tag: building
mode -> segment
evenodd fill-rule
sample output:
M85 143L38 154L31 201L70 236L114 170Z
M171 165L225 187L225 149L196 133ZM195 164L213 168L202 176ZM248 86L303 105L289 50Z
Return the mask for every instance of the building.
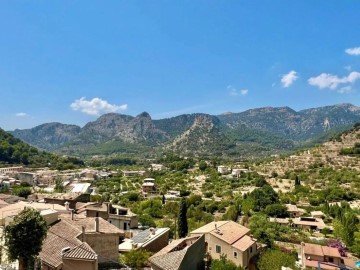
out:
M119 242L123 240L125 236L125 232L119 229L105 220L99 217L81 217L77 215L72 215L68 214L59 216L63 219L59 222L65 222L76 228L78 233L77 238L86 243L95 251L98 256L99 263L110 262L118 261L119 254L118 253L118 248Z
M142 189L143 193L147 194L148 193L152 193L156 191L155 183L147 182L146 182L142 184Z
M168 245L169 239L169 234L170 228L150 228L140 232L134 236L130 239L125 239L119 246L119 252L124 253L128 252L133 249L142 248L151 252L158 252L163 248Z
M321 218L321 219L325 217L325 214L321 211L313 211L310 213L313 218Z
M292 219L293 218L294 218L302 216L307 211L303 210L305 209L299 208L295 205L289 204L284 205L287 207L287 211Z
M308 268L313 268L318 269L319 263L317 262L326 262L320 265L321 269L338 269L334 265L341 266L339 265L344 265L344 261L339 252L337 248L325 246L318 245L314 244L302 243L301 248L302 264ZM324 264L328 262L330 264Z
M205 243L205 239L204 235L200 236L190 237L175 240L148 259L153 270L197 270L204 269Z
M220 174L227 174L229 172L229 168L225 166L219 166L218 165L217 170Z
M116 205L113 205L109 203L89 203L84 205L77 209L77 213L85 212L87 217L100 217L106 220L118 228L125 231L139 227L138 226L138 217L136 214L132 213L130 209Z
M220 259L220 256L225 255L228 259L236 264L236 265L248 268L251 262L251 260L257 253L257 247L256 240L251 237L249 229L233 221L220 221L216 222L212 222L191 232L190 236L200 236L205 235L205 249L208 255L213 259Z
M286 225L291 225L291 226L300 228L308 230L316 230L320 231L326 228L330 229L330 230L334 229L330 226L327 226L321 218L307 217L297 217L290 220L291 219L285 218L270 218L268 221Z
M150 170L151 169L153 171L162 171L167 169L167 167L161 164L151 164Z
M143 176L145 173L145 171L124 171L126 170L122 171L124 177L140 176Z
M82 236L82 231L80 231L69 223L65 221L61 221L49 228L46 239L44 240L42 250L39 255L42 267L43 270L71 270L75 269L84 270L98 270L98 257L95 251L85 242L81 241L78 236Z
M19 166L15 167L4 167L0 168L0 174L5 174L10 173L19 172L23 171L23 167L22 166Z
M90 200L90 194L88 193L58 193L54 194L45 194L44 198L43 198L46 203L63 205L63 207L66 203L69 203L69 208L74 209L75 209L76 203L79 202L89 202ZM38 194L38 197L40 197L40 194Z
M33 186L36 179L36 175L35 173L25 172L19 172L17 175L17 176L20 181L20 182L24 182L27 183L32 186L32 184Z

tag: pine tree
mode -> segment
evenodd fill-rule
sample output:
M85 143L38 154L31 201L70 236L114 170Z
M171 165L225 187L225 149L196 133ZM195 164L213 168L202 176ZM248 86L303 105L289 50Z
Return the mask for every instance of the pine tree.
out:
M183 196L182 200L179 213L178 220L178 232L179 238L181 238L186 237L186 236L188 232L187 215L187 211L186 200Z

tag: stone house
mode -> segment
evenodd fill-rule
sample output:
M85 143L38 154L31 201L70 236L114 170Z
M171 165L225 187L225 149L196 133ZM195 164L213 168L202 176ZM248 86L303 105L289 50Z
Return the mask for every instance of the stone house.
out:
M205 237L203 234L202 236L188 237L177 240L175 240L158 252L148 259L153 270L167 270L171 269L184 270L197 270L204 269L205 243Z
M233 221L219 221L217 222L212 222L191 232L190 236L198 236L205 235L205 249L208 255L213 259L220 259L221 255L226 255L227 259L235 263L236 265L248 268L251 260L257 253L257 245L256 240L251 237L249 229Z

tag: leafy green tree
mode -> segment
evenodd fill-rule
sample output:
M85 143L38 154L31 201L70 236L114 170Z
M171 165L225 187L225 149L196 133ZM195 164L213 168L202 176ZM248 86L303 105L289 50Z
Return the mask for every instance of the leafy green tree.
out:
M153 217L152 217L148 214L143 214L139 216L139 221L143 226L156 227L155 221L154 221Z
M179 238L181 238L186 237L186 236L188 232L187 213L187 210L186 199L183 197L181 202L180 209L178 217L178 232Z
M260 258L257 264L258 269L261 270L281 270L281 266L288 267L289 267L293 269L298 269L295 265L296 260L295 256L282 252L279 250L268 250L260 256Z
M267 206L266 206L265 210L264 210L267 215L273 217L283 218L288 216L287 209L287 207L281 204L272 204Z
M139 248L141 249L133 249L127 253L120 257L120 263L124 263L129 266L136 269L142 269L147 266L146 262L148 259L152 254L152 253L146 250Z
M199 170L204 171L207 169L207 163L206 162L202 160L201 162L200 160L198 167L199 165Z
M65 186L64 188L63 182L61 178L56 178L55 181L55 186L54 191L58 193L63 193L65 190Z
M12 261L19 259L19 269L22 270L29 269L29 261L33 260L35 256L37 256L41 250L43 241L45 239L47 232L47 226L46 222L37 210L30 208L26 208L18 214L14 219L5 229L5 246L7 247L9 259Z
M223 214L222 220L228 220L237 221L238 215L239 214L238 211L237 207L235 205L231 205L233 206L230 206L224 215Z
M31 188L29 187L20 187L22 186L13 188L12 193L14 195L21 197L27 198L31 193Z
M210 265L210 269L213 270L244 270L245 268L238 266L234 263L226 258L226 256L221 256L220 259L212 260Z

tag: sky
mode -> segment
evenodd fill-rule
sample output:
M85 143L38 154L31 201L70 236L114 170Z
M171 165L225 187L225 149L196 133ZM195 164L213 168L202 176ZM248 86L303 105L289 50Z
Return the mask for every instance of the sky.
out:
M114 112L136 116L145 110L155 119L166 118L182 114L201 112L217 115L226 112L240 112L251 108L288 106L297 110L341 103L351 103L360 107L360 1L350 0L345 1L319 0L310 1L264 0L233 1L167 0L134 0L98 1L86 0L20 1L0 1L0 127L6 130L30 128L43 123L54 122L83 125L105 113Z

